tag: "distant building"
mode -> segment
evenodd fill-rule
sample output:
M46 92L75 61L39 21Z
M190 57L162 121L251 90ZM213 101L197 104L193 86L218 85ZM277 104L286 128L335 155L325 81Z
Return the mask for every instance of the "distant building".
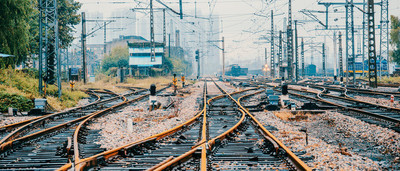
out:
M155 43L155 56L151 57L151 43L149 42L136 42L132 43L128 42L129 52L129 65L133 67L161 67L163 63L164 49L164 44L162 43Z

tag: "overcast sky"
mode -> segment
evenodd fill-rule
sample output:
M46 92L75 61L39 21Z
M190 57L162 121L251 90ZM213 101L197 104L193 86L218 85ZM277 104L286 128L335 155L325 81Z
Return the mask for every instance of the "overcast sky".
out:
M276 31L283 29L283 20L287 15L288 5L288 0L183 0L183 9L185 15L194 16L196 6L197 16L208 17L211 15L218 15L221 20L221 25L223 28L221 35L225 37L226 43L226 55L228 63L236 63L239 61L246 61L263 60L264 56L264 48L268 48L268 57L270 52L270 44L265 40L260 40L260 37L267 36L269 39L270 27L270 13L273 9L276 16L274 17ZM314 22L304 21L304 20L311 20L298 11L303 9L316 10L325 10L324 6L318 5L318 2L345 2L345 0L293 0L292 4L293 19L303 20L298 27L298 33L299 37L303 37L306 43L311 42L311 37L315 37L312 42L324 42L324 35L329 36L325 38L328 49L328 67L333 66L333 58L332 31L314 30L322 27ZM145 0L76 0L83 4L82 9L89 12L100 11L104 13L104 17L110 16L112 12L125 8L148 7L149 1ZM330 14L329 23L332 27L344 27L345 21L344 6L331 6L329 9ZM400 16L400 0L389 0L389 15L393 15ZM178 0L160 0L177 11L179 11ZM360 11L355 9L355 25L360 25L362 16ZM379 24L380 14L380 6L376 6L376 23ZM320 58L318 52L314 51L315 61L319 66ZM306 51L306 63L310 62L311 49ZM324 14L317 14L318 18L325 24L325 18ZM155 7L163 7L155 1L154 1ZM186 17L184 21L190 21L191 17ZM359 38L355 36L356 46ZM354 0L354 2L362 2L362 0ZM257 15L265 15L269 17L262 17ZM149 17L145 15L141 17ZM379 34L379 29L376 33Z

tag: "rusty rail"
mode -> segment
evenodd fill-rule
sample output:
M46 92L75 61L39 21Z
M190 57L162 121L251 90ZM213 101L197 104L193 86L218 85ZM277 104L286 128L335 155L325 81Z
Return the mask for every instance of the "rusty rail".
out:
M56 113L51 113L53 114L49 114L29 119L15 123L6 125L0 127L0 131L6 131L15 129L26 124L39 119L45 117L55 114ZM100 96L89 91L84 91L88 94L90 94L97 97L96 101L86 105L79 107L75 107L63 112L56 112L59 113L64 113L70 111L84 108L100 101L101 99L101 97ZM0 141L0 145L2 142L3 141Z
M279 147L283 149L288 154L288 158L295 166L297 170L309 170L311 171L311 169L301 160L288 148L273 135L251 114L249 113L247 109L246 109L241 105L239 101L244 97L245 97L256 94L256 93L260 93L263 91L259 91L251 94L245 95L241 97L236 101L233 97L224 90L222 89L246 114L256 123L258 127L261 132L269 137L275 141L275 143L279 145Z
M339 107L341 110L358 112L361 113L372 116L377 118L396 123L400 123L400 120L398 119L382 115L360 109L350 107L341 105L336 103L325 100L320 97L316 98L303 95L291 92L288 93L290 94L301 97L310 99L328 104ZM326 96L332 98L334 98L362 103L369 105L375 106L389 110L400 112L400 108L396 108L382 105L372 103L355 99L351 98L348 98L337 96L326 94L321 94L321 96ZM298 91L300 92L304 92L316 94L317 93L304 91L303 90L291 89L292 90Z

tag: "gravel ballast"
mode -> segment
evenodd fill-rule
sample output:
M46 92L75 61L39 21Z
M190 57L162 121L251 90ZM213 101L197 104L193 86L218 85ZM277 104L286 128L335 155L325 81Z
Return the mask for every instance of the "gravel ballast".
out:
M149 112L148 109L148 101L142 101L127 107L116 113L105 116L98 119L88 127L91 129L101 130L100 133L101 137L98 138L97 144L101 144L101 148L111 149L130 143L134 142L167 130L179 125L193 117L197 113L199 105L197 102L202 98L203 84L202 82L196 84L189 90L193 93L185 97L180 97L176 96L172 97L157 97L158 101L161 102L162 106L166 106L170 102L171 98L175 101L177 108L172 107L168 109L161 109Z
M254 114L263 124L273 126L279 129L279 131L272 131L273 134L294 152L307 152L303 157L311 157L315 158L306 162L311 167L320 170L380 170L384 168L399 168L398 157L400 153L400 138L399 134L391 130L374 125L366 123L357 119L334 112L330 112L309 117L303 121L285 121L278 118L271 112L259 112ZM303 128L307 128L309 136L308 138L309 144L306 146L305 133L298 131Z

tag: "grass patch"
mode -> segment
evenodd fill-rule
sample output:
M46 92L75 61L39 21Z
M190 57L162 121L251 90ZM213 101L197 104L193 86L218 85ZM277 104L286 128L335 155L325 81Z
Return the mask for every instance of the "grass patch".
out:
M94 89L107 89L117 93L122 93L126 91L128 91L127 90L123 88L119 88L119 86L134 87L139 87L148 89L149 88L151 84L156 84L157 87L161 87L172 82L172 77L150 77L142 79L128 78L127 77L126 82L122 83L118 83L118 78L116 77L106 76L103 74L98 74L96 77L96 82L92 83L83 84L83 82L78 82L75 84L75 88L78 89L82 90L91 88ZM64 86L69 86L66 82Z
M38 91L38 85L37 72L34 70L15 70L10 68L0 70L0 100L0 112L7 112L8 107L12 107L16 108L21 111L29 111L33 106L33 98L42 98ZM89 96L80 91L70 91L67 86L63 86L62 92L62 96L61 101L57 98L57 87L53 85L49 85L47 88L47 95L48 103L53 107L58 110L60 110L71 107L76 105L79 100L85 97Z

